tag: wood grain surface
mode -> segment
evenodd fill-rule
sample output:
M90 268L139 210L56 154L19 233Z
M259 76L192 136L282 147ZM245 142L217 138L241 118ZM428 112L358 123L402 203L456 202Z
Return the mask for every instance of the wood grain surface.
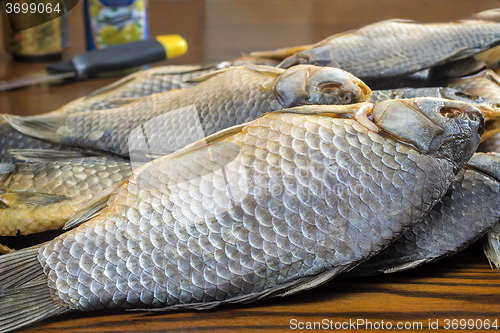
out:
M459 255L406 272L369 278L352 279L338 278L318 288L289 297L265 300L249 305L227 306L207 311L189 311L168 313L158 312L154 313L114 311L69 314L29 326L20 332L218 332L297 331L298 323L317 322L334 326L344 323L359 323L358 329L368 331L377 327L383 321L386 329L388 321L396 330L398 323L414 326L410 331L451 331L452 319L473 319L475 324L496 321L500 329L500 273L491 269L482 252L481 244L476 244ZM190 49L184 57L154 65L196 63L234 58L245 52L314 43L330 35L389 18L405 18L428 22L460 19L475 12L499 6L499 2L491 0L437 0L433 1L365 0L340 1L328 0L243 0L239 1L219 0L149 0L151 35L178 33L187 39ZM100 78L66 85L40 86L0 93L0 113L31 115L51 111L74 99L112 82L118 78ZM71 46L63 55L67 57L85 51L83 29L81 2L68 14ZM35 64L12 63L9 55L0 50L0 80L6 80L44 69L47 63ZM430 329L429 324L437 320L440 330ZM446 319L450 320L450 329L446 329Z

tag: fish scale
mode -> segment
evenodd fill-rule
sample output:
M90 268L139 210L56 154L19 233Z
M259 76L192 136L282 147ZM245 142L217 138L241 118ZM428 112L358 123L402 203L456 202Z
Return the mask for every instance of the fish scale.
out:
M200 142L141 166L123 183L117 187L107 201L106 207L87 222L45 244L0 257L0 329L10 330L31 322L74 310L117 308L203 309L226 303L250 302L267 297L291 294L318 286L379 252L408 228L418 222L445 193L455 174L477 146L483 127L480 111L471 105L438 99L416 99L404 101L387 101L372 108L373 124L368 124L363 112L369 104L350 106L305 106L267 114L251 122L208 137L204 144ZM440 141L437 149L428 154L414 148L420 139L417 132L400 131L392 125L394 114L413 115L417 112L434 123L426 128L442 128L434 134ZM378 163L400 161L387 180L383 167L378 170L372 167L371 157L360 153L365 149L373 150L376 145L382 147ZM345 150L346 140L336 140L337 132L345 139L348 135L356 136L360 144ZM42 307L36 305L37 312L27 311L34 306L26 296L32 292L40 295ZM395 173L408 180L408 185L403 188L391 183ZM453 119L444 111L451 107L457 111ZM26 266L33 272L30 276L22 275ZM430 203L423 199L423 193L430 193ZM416 144L410 146L395 137ZM383 153L384 142L387 151L400 153ZM375 128L384 129L383 137ZM458 150L463 154L450 154Z
M60 241L56 240L42 250L39 257L48 272L49 283L59 297L75 309L87 310L109 306L100 300L113 299L113 307L159 306L200 302L218 301L242 295L250 291L255 292L289 281L286 272L294 266L300 276L316 274L328 267L347 264L377 251L382 245L361 246L358 237L375 238L374 229L387 230L387 237L403 230L393 222L381 229L380 215L386 217L392 206L390 195L380 191L382 207L374 208L358 200L354 206L347 195L344 204L328 205L325 201L326 197L334 195L331 189L323 189L323 196L309 192L316 200L323 200L324 214L315 213L311 200L300 200L298 205L302 223L296 220L295 213L287 208L298 204L290 204L286 198L295 194L284 187L282 178L273 178L270 173L262 174L251 170L244 170L248 185L247 196L240 205L230 205L226 200L214 202L228 212L210 217L213 226L208 233L191 234L187 226L191 223L202 224L203 220L193 220L191 201L196 198L180 196L179 188L170 178L184 177L175 183L192 182L189 177L183 176L183 170L187 165L179 165L163 157L130 179L131 186L123 187L117 194L112 204L116 209L93 220L68 233L63 246L68 247L73 255L63 267L51 264L46 258L52 256ZM142 252L126 251L127 261L120 260L106 270L78 258L86 257L84 244L79 243L76 234L92 233L103 253L119 253L117 243L99 241L113 237L107 230L122 236L120 243L133 250L141 248ZM419 170L432 168L435 172L425 172L429 176L419 181L426 185L443 183L443 175L451 166L424 156L397 142L388 139L387 144L411 156L415 155L414 162ZM242 154L252 155L258 149L256 144L246 147L254 133L272 132L277 143L284 136L291 137L292 145L306 142L287 134L273 131L267 122L259 119L245 133L228 137L224 142L234 144L234 148L245 145ZM308 116L299 129L305 130L313 124L319 125L320 131L328 131L333 138L333 127L342 126L343 132L363 138L360 142L371 141L366 130L355 129L353 120L328 119ZM397 204L405 219L412 220L431 206L416 195ZM127 283L107 290L88 287L95 282L103 285L125 274ZM323 155L324 177L337 165L338 174L328 175L336 178L342 169L338 161ZM148 256L155 251L162 251L166 266L157 266L148 259L141 265L141 255ZM272 154L268 151L257 160L268 167L275 161L284 160L286 156ZM215 184L223 180L222 174L209 174L208 164L190 165L194 173L204 169ZM356 212L360 206L372 212L372 228L360 228L366 221ZM272 200L273 195L268 191L271 180L283 186L284 193ZM158 185L149 170L158 169L166 175L166 186ZM192 266L190 258L210 258L213 252L213 263ZM294 132L293 115L284 115L277 118ZM332 229L323 227L334 217L340 219L334 235L327 233ZM340 146L321 140L320 146L339 152ZM234 161L226 166L229 172L237 172L243 165ZM151 188L149 196L139 203L140 188ZM153 199L163 203L164 210L158 211L153 208ZM248 227L248 219L258 221L259 229ZM359 183L348 171L344 176L350 178L347 184ZM243 292L241 286L245 276L252 276ZM310 185L315 180L310 171L305 170ZM212 149L212 153L223 153L229 147L225 144L223 149ZM264 200L254 197L257 189L264 194ZM342 243L337 240L340 234L348 235ZM158 237L165 237L173 246L168 246ZM209 252L197 244L210 244ZM312 154L316 152L315 147L308 147L308 154ZM149 222L155 219L164 221L163 225ZM213 190L208 196L214 200L217 190ZM189 281L206 281L199 286ZM387 158L395 161L395 156L386 154ZM372 163L366 157L362 163ZM383 172L378 171L378 177L384 177ZM266 211L282 213L268 215ZM100 276L102 280L95 280L92 276ZM239 260L246 257L244 266ZM105 228L96 228L102 222ZM412 184L418 180L413 175ZM255 209L245 209L250 204ZM163 235L152 238L150 234ZM396 187L391 187L389 192L395 191ZM69 276L62 280L59 276Z
M15 164L15 170L0 185L0 199L6 199L7 207L0 208L0 236L13 236L19 233L24 235L32 233L61 228L68 219L73 214L86 202L90 200L99 192L127 178L131 172L130 163L120 158L106 157L89 157L49 162L24 162ZM29 194L35 194L35 199L30 198ZM15 199L10 199L11 194L15 195Z
M356 78L346 72L336 69L311 66L300 66L287 71L273 67L255 66L225 69L201 79L201 84L184 91L175 91L147 96L120 108L98 112L86 112L70 114L57 114L25 118L16 117L12 125L21 132L38 137L71 145L108 151L124 156L129 156L129 151L136 152L171 153L190 143L221 130L256 118L264 113L278 110L288 107L315 102L322 104L340 104L364 101L369 95L369 88ZM336 88L329 88L328 83L335 83Z
M70 135L69 131L73 132L67 143L82 146L87 145L96 148L114 151L123 155L128 155L128 136L129 132L116 136L109 142L106 136L96 139L90 138L92 134L98 132L101 124L109 124L111 119L118 117L122 120L109 129L114 132L126 126L122 124L134 124L141 123L163 113L166 105L172 110L191 105L198 105L200 117L208 120L205 125L205 134L211 134L216 125L225 128L234 124L228 123L227 112L218 108L225 109L225 103L220 103L221 99L232 101L231 96L235 96L235 92L230 90L222 96L223 86L227 86L227 79L231 80L231 84L238 91L241 85L249 88L246 93L271 84L274 80L273 76L268 76L268 81L261 82L250 74L243 71L223 80L217 80L214 84L220 88L207 92L195 92L187 97L175 98L183 94L177 94L169 99L165 100L162 95L153 95L147 98L146 103L134 103L129 110L118 110L114 112L109 112L105 118L99 117L88 117L86 113L80 117L75 117L65 124L68 131L66 135ZM250 117L257 107L254 100L249 99L245 108L238 113L240 118ZM169 127L173 128L182 126L182 117L177 117ZM272 99L274 108L279 108L273 94L269 92L268 98ZM162 122L149 131L156 133L165 124ZM145 108L152 111L147 114L140 114L136 117L136 112ZM81 135L83 139L72 141L72 137ZM175 138L177 134L169 132L169 138ZM233 104L242 105L241 100L235 100ZM141 145L135 149L147 150L145 146ZM196 131L196 126L191 126L189 137L194 129ZM80 127L80 129L76 134L72 130ZM130 137L130 141L138 141ZM89 145L87 138L91 141ZM237 121L233 118L233 122Z
M478 168L474 161L476 157L491 159L494 163L498 163L500 154L476 154L468 167L463 169L458 173L446 194L421 222L412 227L393 243L377 255L348 273L349 276L362 276L393 272L416 267L424 263L431 262L447 256L450 256L463 249L476 240L498 223L500 216L500 182L496 177L500 175L493 164L488 167Z
M337 67L345 70L362 79L390 78L411 74L427 68L454 60L458 60L480 52L498 44L500 37L500 23L477 20L468 20L446 23L422 23L405 20L387 20L365 26L357 30L339 34L329 37L310 48L300 52L284 60L278 67L286 68L298 64L311 64Z

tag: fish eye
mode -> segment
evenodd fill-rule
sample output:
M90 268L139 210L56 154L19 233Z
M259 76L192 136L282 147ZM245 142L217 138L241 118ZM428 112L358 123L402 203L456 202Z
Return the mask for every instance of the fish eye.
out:
M337 82L328 82L324 83L318 84L317 88L323 92L324 93L328 93L333 90L336 90L342 87L342 84Z
M455 96L460 97L458 98L463 98L476 101L479 97L473 94L468 93L464 92L455 92Z
M444 116L444 117L453 119L463 117L464 113L463 111L456 108L450 107L442 107L441 109L440 107L439 113Z
M342 90L339 95L339 96L343 103L348 104L353 100L353 95L350 91Z

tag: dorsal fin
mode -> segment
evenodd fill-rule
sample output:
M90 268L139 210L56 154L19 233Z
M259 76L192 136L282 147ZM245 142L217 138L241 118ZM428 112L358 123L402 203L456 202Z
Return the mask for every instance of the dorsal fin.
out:
M232 67L228 68L223 68L210 73L205 74L200 76L199 77L184 81L186 83L200 83L208 80L220 74L222 74L226 72L227 71L232 69Z
M112 109L119 108L132 103L142 98L143 97L128 97L126 98L119 98L111 99L106 102L106 105L108 109Z
M30 206L35 207L41 205L45 205L71 199L66 196L61 196L49 194L32 192L8 192L0 194L0 209L4 209L9 207Z
M262 58L269 58L281 60L285 59L287 57L291 56L295 54L311 48L315 45L314 44L310 44L308 45L280 48L275 50L261 51L252 52L248 55L255 57Z
M265 65L245 64L244 67L250 70L261 73L273 75L278 76L284 73L285 69L280 68L272 66Z
M87 100L91 98L108 92L116 89L122 86L127 84L133 80L136 79L137 76L143 72L136 72L121 79L113 83L98 89L86 96L84 99Z
M365 102L347 105L304 105L276 111L265 114L278 113L295 113L307 115L332 114L336 114L340 116L344 115L347 117L352 117L361 107L368 106L373 106L373 104Z

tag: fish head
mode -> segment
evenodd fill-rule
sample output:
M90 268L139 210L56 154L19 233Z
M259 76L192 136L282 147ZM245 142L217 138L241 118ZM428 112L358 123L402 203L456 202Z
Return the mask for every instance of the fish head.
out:
M372 95L370 88L362 81L351 74L340 69L328 67L321 67L306 65L299 65L288 69L279 77L274 87L274 91L283 108L288 108L300 105L345 105L363 102Z
M389 100L377 104L372 111L373 122L385 132L404 142L411 144L423 153L446 159L452 162L457 173L465 163L472 156L480 142L481 136L484 131L484 118L481 112L473 105L467 103L439 98L423 97L411 99Z

